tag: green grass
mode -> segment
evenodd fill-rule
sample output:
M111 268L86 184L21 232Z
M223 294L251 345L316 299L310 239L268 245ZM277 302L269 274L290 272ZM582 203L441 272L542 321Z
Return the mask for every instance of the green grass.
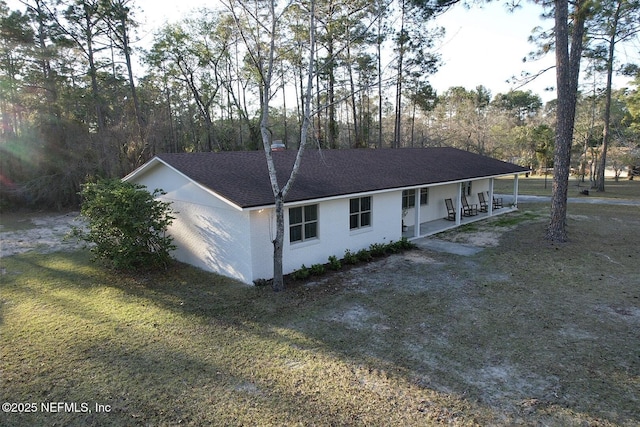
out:
M545 204L522 204L521 211L476 224L469 234L509 226L498 245L468 258L418 250L381 259L276 294L267 287L251 287L183 265L161 272L130 275L109 272L90 262L86 253L26 254L0 259L0 399L5 402L58 402L88 402L92 413L60 413L0 414L1 426L48 425L82 426L189 425L478 425L632 426L640 424L640 290L638 283L640 220L637 206L570 205L569 212L570 243L556 246L543 241ZM96 413L95 403L111 406L109 413Z
M399 366L388 373L366 358L350 359L351 346L332 336L317 336L293 325L310 320L337 296L334 286L310 292L299 290L276 294L267 289L250 287L184 266L165 272L139 277L112 274L91 264L83 253L61 253L50 255L27 254L3 260L1 345L2 375L0 395L5 402L87 402L92 409L96 403L111 406L110 413L2 414L2 425L150 425L282 425L383 423L397 421L417 422L441 415L449 407L466 408L470 406L462 399L415 386ZM419 409L427 403L435 409L425 412ZM473 407L462 419L473 416ZM347 342L346 331L338 331Z
M618 198L625 198L636 199L640 198L640 179L630 181L626 178L622 178L617 182L612 179L605 180L605 192L599 192L591 189L589 181L583 182L576 177L570 177L568 197L578 197L581 190L589 190L592 197ZM528 195L551 196L552 192L553 177L549 175L545 181L544 176L532 176L528 177L520 176L518 183L518 192L522 195ZM494 181L494 192L502 194L513 194L513 179L509 178L501 178Z

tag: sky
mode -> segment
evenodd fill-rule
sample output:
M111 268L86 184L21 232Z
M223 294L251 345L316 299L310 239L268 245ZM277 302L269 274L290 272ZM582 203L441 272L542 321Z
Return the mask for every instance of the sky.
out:
M502 2L492 2L480 8L476 7L470 10L458 5L436 19L434 25L445 27L446 34L437 50L444 62L437 74L430 77L430 82L439 94L453 86L461 86L471 90L481 84L489 89L494 97L497 93L505 93L517 86L506 82L511 76L518 76L525 70L534 73L553 64L554 60L553 55L540 62L523 64L522 58L535 48L527 40L533 28L539 25L547 27L553 25L551 20L543 21L539 19L542 9L537 5L524 2L523 8L511 13L507 11ZM147 28L157 28L166 21L173 22L181 19L194 9L203 6L216 7L216 0L135 0L142 10L141 16L146 20ZM548 87L555 87L555 74L552 70L536 81L518 89L529 90L541 97L544 102L555 98L555 92L544 91Z
M522 8L509 13L502 2L492 2L481 7L477 6L467 10L460 4L438 17L434 24L446 28L446 34L437 49L444 63L435 75L430 77L430 82L437 92L441 93L453 86L462 86L471 91L481 84L491 91L492 96L507 92L511 89L528 90L540 96L544 103L555 98L555 91L545 91L549 87L555 88L555 70L551 70L522 88L506 82L513 76L519 76L524 70L533 74L554 64L555 59L552 53L540 61L523 63L522 59L536 47L527 40L535 26L541 26L545 29L552 27L552 20L541 20L542 7L530 2L522 2ZM173 22L184 18L193 10L200 7L216 8L217 0L133 0L141 10L137 13L138 20L143 22L144 26L139 35L142 39L141 44L151 43L153 32L165 22ZM16 7L17 0L8 0L9 7Z
M509 13L502 2L493 2L480 8L467 9L458 6L442 15L436 22L447 30L439 51L444 64L431 79L432 85L440 92L452 86L462 86L468 89L474 89L481 84L491 91L493 96L507 92L511 89L529 90L538 95L545 101L555 99L555 92L544 91L549 87L555 88L555 71L552 69L526 86L518 88L518 84L506 83L513 76L520 76L523 71L534 74L553 65L555 61L553 53L538 61L524 63L522 59L535 49L535 45L527 41L535 26L540 26L545 29L553 25L552 20L541 20L542 7L529 3L524 3L523 8Z
M533 28L539 25L547 27L553 25L551 20L544 21L539 19L542 9L537 5L524 2L523 8L511 13L507 11L502 2L492 2L480 8L466 9L459 4L436 19L434 25L445 27L446 34L437 50L444 62L437 74L430 77L430 82L439 94L453 86L461 86L471 90L481 84L489 89L494 97L497 93L505 93L517 86L506 82L511 76L518 76L524 70L534 73L553 64L554 60L553 55L540 62L523 64L522 58L535 48L527 40ZM186 16L193 9L203 6L215 7L216 0L135 0L142 10L141 14L146 19L148 28L156 28L166 21L172 22ZM555 87L555 74L552 70L536 81L519 90L530 90L541 97L544 102L555 98L555 92L544 92L546 87Z

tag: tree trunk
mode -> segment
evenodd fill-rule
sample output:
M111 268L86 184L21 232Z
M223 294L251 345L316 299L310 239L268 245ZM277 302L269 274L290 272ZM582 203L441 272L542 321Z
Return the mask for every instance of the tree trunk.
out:
M605 192L605 177L606 159L610 129L611 101L612 87L613 65L614 60L617 29L622 5L622 1L619 1L611 25L611 30L608 48L607 67L607 78L605 98L605 103L604 122L602 140L602 147L597 179L596 183L597 191L601 192Z
M307 141L311 120L310 113L311 107L315 52L315 2L311 0L310 5L310 17L309 34L310 38L307 76L304 100L304 112L303 121L300 132L300 142L295 161L285 184L281 187L278 179L277 172L271 149L271 132L269 126L269 120L270 114L269 107L272 91L272 83L275 63L277 34L279 27L279 17L276 13L275 6L275 0L270 0L266 5L271 22L260 22L264 27L269 29L269 44L264 56L258 51L253 52L254 65L260 74L260 102L261 106L260 121L260 131L274 200L276 217L276 234L273 242L273 287L274 291L284 290L283 264L284 226L284 201L295 181ZM253 11L247 10L245 5L240 4L245 14L254 17ZM237 16L235 10L231 8L237 23L241 21ZM243 32L242 26L238 25L238 30ZM251 45L246 47L252 49Z
M355 141L353 146L349 140L349 146L352 147L359 148L364 146L361 141L359 136L360 134L358 116L355 85L353 74L353 60L351 56L351 44L350 40L347 40L347 49L346 47L347 54L348 74L351 93L350 96L354 127L354 137Z
M125 57L125 61L127 69L129 86L131 91L134 109L134 113L136 118L136 123L141 145L141 149L135 166L139 166L140 164L144 163L143 154L146 149L145 124L141 109L134 78L133 73L131 57L130 53L131 49L128 37L128 30L127 28L128 16L124 15L121 18L121 25L122 31L121 35L122 49Z
M393 148L400 148L401 142L402 107L402 99L403 69L404 63L403 65L405 46L405 30L404 25L405 21L406 1L403 0L401 8L401 23L398 52L397 69L396 91L395 102L396 102L395 109L394 135Z
M556 72L558 97L556 139L554 155L554 174L552 192L550 222L547 229L546 238L554 242L567 242L567 200L571 150L574 126L579 72L586 12L585 0L580 0L575 6L571 36L569 32L569 15L568 0L556 0L555 5Z
M328 42L327 50L328 56L327 66L328 70L328 87L327 94L328 112L327 143L329 148L334 149L338 148L337 143L338 126L336 119L335 92L335 85L336 81L335 74L334 45L333 40L331 37Z
M280 291L284 289L283 266L283 255L284 233L284 202L282 193L278 193L275 197L276 230L276 235L273 241L273 267L274 271L273 286L273 291Z
M377 38L376 42L377 52L377 58L378 78L377 82L378 90L378 127L377 148L382 148L383 144L382 130L383 110L383 101L382 78L382 52L383 32L382 13L380 5L378 11L379 16L377 30Z

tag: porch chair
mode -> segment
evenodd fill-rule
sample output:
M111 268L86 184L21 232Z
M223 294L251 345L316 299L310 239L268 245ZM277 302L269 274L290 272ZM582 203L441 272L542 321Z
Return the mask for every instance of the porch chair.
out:
M464 197L464 194L461 198L462 205L463 211L463 216L474 216L478 214L477 204L470 205L467 200L465 195Z
M483 192L479 192L478 195L479 202L480 206L480 212L488 212L488 204L486 200Z
M456 219L456 211L454 207L452 199L448 198L450 199L445 199L445 202L447 210L447 215L446 219L451 221L455 221Z
M500 196L500 198L493 197L493 208L495 209L502 208L503 206L503 200Z

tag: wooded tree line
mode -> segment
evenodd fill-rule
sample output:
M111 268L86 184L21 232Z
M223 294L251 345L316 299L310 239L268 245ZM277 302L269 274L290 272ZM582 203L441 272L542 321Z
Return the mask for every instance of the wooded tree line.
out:
M23 0L24 9L12 10L0 0L0 112L2 116L0 207L29 204L50 207L74 206L82 183L97 177L121 177L159 152L263 150L259 116L264 92L261 61L255 53L269 48L261 45L261 27L237 12L238 5L231 1L221 10L199 10L184 20L158 28L146 50L138 49L138 21L142 15L133 0ZM453 87L438 95L429 84L429 76L438 71L439 57L434 49L443 33L432 20L456 1L434 0L358 0L347 2L324 0L315 2L316 62L311 110L313 141L322 148L453 146L537 168L552 167L556 101L543 105L539 95L520 90L494 95L486 87ZM637 36L639 2L617 0L598 3L599 9L591 12L584 57L589 60L592 85L580 87L572 159L576 170L596 183L600 160L609 152L608 164L622 168L637 162L640 127L640 76L631 87L611 92L606 78L616 70L637 75L637 68L616 62L616 44ZM290 148L297 148L305 105L303 101L309 33L306 5L287 7L276 50L274 75L270 81L271 110L269 131L273 140L281 140ZM243 11L253 10L257 17L265 2L243 2ZM536 35L541 51L548 50L549 33ZM615 33L611 33L612 19L618 19Z

